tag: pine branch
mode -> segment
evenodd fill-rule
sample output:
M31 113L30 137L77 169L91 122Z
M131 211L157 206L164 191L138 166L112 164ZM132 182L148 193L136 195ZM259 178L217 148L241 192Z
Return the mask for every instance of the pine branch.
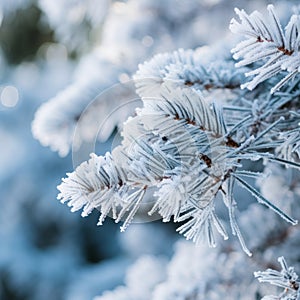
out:
M94 209L98 209L101 213L98 224L101 225L108 214L112 213L112 217L118 222L127 210L132 209L131 213L127 217L123 226L127 226L136 211L145 192L145 186L139 185L131 186L128 179L128 173L124 167L115 162L114 157L119 149L116 149L113 155L107 153L104 157L92 155L90 160L81 164L73 173L67 173L68 178L63 179L62 184L58 186L60 193L57 198L63 203L68 203L68 206L72 207L71 211L74 212L83 209L82 214L83 217L88 216Z
M43 146L49 146L53 151L57 151L60 156L66 156L72 148L76 149L80 147L82 143L96 140L106 141L117 126L121 126L128 116L132 114L135 108L140 104L135 93L133 84L129 82L122 84L116 84L117 75L124 70L117 67L105 57L98 58L96 53L92 53L82 64L81 69L76 71L81 74L74 82L61 91L38 109L32 123L32 132L34 137L39 140ZM104 76L101 70L105 68L107 71ZM107 116L110 117L108 121Z
M252 149L262 151L271 151L280 157L289 160L293 160L298 157L299 147L298 137L299 111L298 105L299 89L299 80L282 88L282 92L277 92L273 94L266 92L262 92L255 99L249 98L249 100L244 97L234 102L233 105L225 105L223 108L225 115L225 123L229 129L228 134L237 140L242 139L248 139L252 134L256 139L255 145L248 147L248 150ZM258 138L259 134L262 138Z
M232 82L241 83L240 72L235 72L231 62L213 64L209 62L207 68L199 59L197 52L180 50L171 54L159 55L140 67L135 79L138 91L142 97L143 107L136 110L136 116L128 119L124 126L122 146L118 147L104 167L94 168L94 161L84 165L67 178L60 188L62 192L59 197L63 202L67 202L77 210L83 207L87 212L97 207L102 213L99 224L111 210L117 222L127 215L122 231L126 228L139 208L146 190L154 190L155 202L149 214L157 212L162 216L164 222L183 222L178 231L197 243L205 237L211 246L215 245L214 228L226 239L228 235L215 212L216 196L221 193L228 210L232 233L238 237L244 251L250 255L234 214L235 202L233 190L234 181L238 183L254 196L261 203L269 207L290 223L296 224L296 220L291 218L242 178L259 176L242 168L241 160L255 161L262 159L298 169L300 164L275 156L276 150L286 141L278 134L284 130L292 131L298 128L295 116L297 114L298 84L286 86L282 92L271 95L262 90L258 93L240 93L236 86L229 86ZM219 89L221 92L232 87L235 91L235 96L228 99L221 94L221 101L211 91ZM107 180L112 180L112 185L99 185L96 190L89 188L82 193L82 182L89 187L93 187L97 181L103 182L102 175ZM277 42L281 40L283 35L278 27L272 37ZM119 170L123 176L121 180L115 170ZM274 18L272 25L279 26ZM265 83L268 88L272 80ZM223 69L228 66L228 73ZM222 101L227 101L223 108Z
M161 85L167 84L175 89L178 87L182 88L191 87L197 90L204 91L209 91L213 89L229 89L231 90L238 89L244 78L243 74L245 68L241 70L234 68L234 63L224 57L221 59L216 55L212 54L212 58L208 58L206 54L204 62L201 48L197 51L187 50L180 49L171 53L158 54L148 61L139 65L139 69L133 77L136 85L137 93L142 97L159 97L161 94Z
M68 154L71 147L76 126L82 112L87 106L101 91L94 82L88 82L90 83L81 84L77 83L70 86L42 105L37 111L34 119L32 123L32 132L34 137L40 141L43 146L50 146L51 150L58 152L60 156L65 156Z
M243 59L235 65L238 67L248 65L255 62L262 61L262 65L257 67L252 71L246 73L245 76L254 76L252 80L242 85L241 88L246 88L252 90L260 83L271 77L274 77L285 72L285 77L278 82L271 90L272 93L279 89L298 74L300 65L300 55L299 53L300 39L299 33L300 29L300 19L299 15L293 15L290 20L284 31L275 13L273 5L269 5L268 8L269 15L267 19L260 13L256 11L249 15L243 10L235 9L241 21L241 24L233 18L230 24L230 28L233 33L244 35L248 39L241 42L232 50L234 59Z
M281 266L281 270L280 272L276 270L270 269L265 270L267 271L259 271L254 273L255 277L257 277L260 282L266 282L284 289L282 293L276 296L271 295L263 297L262 300L300 300L300 293L298 276L295 271L293 267L288 267L287 263L283 257L279 257L278 260Z
M173 88L165 83L161 86L161 97L142 98L144 107L137 110L137 116L128 120L124 126L122 146L115 149L112 155L107 154L104 159L93 157L89 162L85 163L69 176L59 188L61 192L59 199L73 207L73 211L84 207L83 215L87 215L94 207L101 211L100 224L111 211L117 222L128 212L121 230L126 228L137 211L148 187L156 188L154 205L148 214L158 212L166 223L173 218L175 222L185 222L177 230L197 243L206 238L211 246L215 245L213 226L226 240L228 236L214 210L216 195L221 191L223 195L223 200L228 208L233 235L237 235L245 252L250 255L234 216L234 205L232 184L234 179L240 183L261 202L269 207L290 222L296 222L265 198L239 176L257 176L257 174L240 170L240 159L256 160L262 158L272 159L278 163L288 163L270 154L266 154L258 151L270 145L270 136L277 134L277 126L282 121L282 117L262 128L258 128L256 133L239 144L230 136L220 107L213 102L206 100L200 92L190 88ZM298 168L297 163L289 163L291 167ZM229 186L225 192L223 188L229 181ZM234 129L238 131L246 125L242 123L241 128Z
M202 131L210 132L219 137L224 135L226 131L226 127L224 121L221 110L213 103L207 102L199 91L198 93L191 89L186 88L182 89L179 88L175 89L164 83L161 88L161 96L153 98L144 97L142 98L145 108L141 111L141 115L154 114L158 112L161 114L179 121L184 120L186 124L197 126ZM150 128L154 130L158 128Z

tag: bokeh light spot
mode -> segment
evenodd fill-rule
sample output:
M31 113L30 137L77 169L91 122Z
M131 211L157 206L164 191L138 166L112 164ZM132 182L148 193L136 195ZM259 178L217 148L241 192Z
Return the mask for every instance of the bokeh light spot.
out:
M11 108L16 106L19 100L19 93L17 89L13 86L7 86L5 87L4 87L1 93L0 100L3 106Z

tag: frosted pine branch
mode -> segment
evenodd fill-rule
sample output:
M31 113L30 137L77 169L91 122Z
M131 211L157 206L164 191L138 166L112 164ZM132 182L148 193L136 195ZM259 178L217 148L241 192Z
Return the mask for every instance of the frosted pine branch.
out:
M216 202L221 198L228 210L230 225L233 235L237 236L244 251L251 256L235 216L236 204L240 199L233 193L237 184L260 203L269 208L290 224L294 225L298 222L261 193L248 179L262 176L245 166L254 164L251 162L260 160L300 170L299 161L290 159L298 152L299 106L299 81L295 81L283 87L281 92L271 94L267 91L275 79L266 80L262 87L252 92L246 90L241 92L238 86L243 82L241 69L236 71L230 58L214 62L214 52L205 64L200 49L161 54L140 66L134 78L143 106L136 110L136 116L129 118L124 125L122 145L103 158L98 158L82 165L65 179L63 184L59 188L61 192L59 199L66 202L76 210L83 208L84 216L94 208L101 210L100 223L111 212L114 219L118 222L125 219L121 230L125 230L138 211L146 192L154 196L154 204L148 214L158 213L165 222L183 222L177 231L198 244L204 237L212 247L216 244L215 231L219 232L225 240L229 236L215 210ZM283 33L271 6L269 7L270 19L267 23L254 24L253 17L240 12L243 27L235 21L232 26L246 28L253 36L258 32L265 38L260 42L255 38L253 46L255 51L257 43L273 47L282 54L281 60L290 55L279 49L281 44L286 45L287 35ZM283 154L288 148L289 156ZM268 25L273 29L267 31Z
M52 5L52 1L46 0L40 0L39 5L48 17L57 36L69 41L71 46L81 53L79 49L86 48L87 44L91 47L90 43L93 32L89 31L89 26L96 26L95 39L101 31L101 39L96 38L100 45L93 45L93 50L80 60L79 67L76 67L75 74L74 86L68 87L60 94L49 100L49 105L43 105L37 113L33 128L34 136L44 145L64 156L68 154L72 146L73 129L78 125L78 117L82 116L83 111L94 99L97 94L92 93L95 87L101 93L112 86L116 93L105 98L100 105L91 110L91 114L87 116L87 121L80 125L80 133L75 145L93 140L96 136L100 121L107 117L116 107L122 106L125 110L116 117L116 121L110 117L108 129L100 140L104 140L113 131L114 127L124 122L130 113L126 110L129 106L124 106L120 98L124 98L124 93L115 89L115 84L129 80L139 63L154 53L176 48L182 43L187 48L194 47L199 35L199 30L190 30L198 15L208 4L192 0L186 5L177 0L175 7L172 2L127 1L120 10L120 5L110 1L105 0L96 5L94 1L61 1L60 5ZM174 22L180 22L180 30L173 30ZM78 27L84 31L70 30L70 25ZM79 12L81 17L77 20L71 18ZM181 34L182 30L190 32L187 37ZM61 15L65 16L65 23L61 24ZM83 37L87 38L86 42L82 42ZM78 90L74 93L70 93L70 90ZM131 94L131 100L137 96ZM207 36L200 33L203 38ZM105 20L103 27L101 22Z
M69 153L72 146L76 149L84 142L89 142L95 140L106 141L117 126L121 127L123 122L129 115L133 113L134 109L138 104L138 101L132 101L137 98L131 83L114 85L112 89L109 85L113 85L113 81L106 82L102 82L97 78L90 74L87 80L76 81L40 107L36 112L34 121L32 123L32 132L34 137L40 141L43 146L49 146L53 151L57 151L60 156L65 156ZM103 123L108 114L110 117L103 127Z
M108 155L104 158L93 158L89 163L85 163L69 176L59 188L61 192L59 198L64 202L68 201L75 211L84 206L83 214L87 215L92 209L97 208L102 212L99 223L112 211L113 217L117 222L126 217L122 230L126 228L136 213L143 199L144 194L148 187L155 188L156 201L149 213L158 212L166 223L173 218L174 222L185 222L178 231L198 244L205 237L211 246L215 245L214 228L227 240L228 234L215 212L216 195L220 192L229 211L232 232L238 236L244 250L250 255L234 216L233 184L236 182L243 187L261 203L272 209L283 218L293 224L298 223L266 199L253 187L246 182L243 177L253 177L255 173L239 171L242 166L240 159L256 160L263 158L272 159L281 164L288 164L295 168L300 168L299 164L277 159L272 153L264 154L261 149L270 148L270 137L278 134L277 126L283 121L283 117L275 120L238 142L234 141L235 131L229 133L220 106L213 102L206 100L200 92L190 88L173 88L164 83L160 88L162 97L142 98L144 106L137 110L137 116L128 120L124 127L122 145L113 151L112 156Z
M181 87L181 88L190 87L202 91L214 89L238 89L244 78L243 73L246 69L236 69L232 61L224 57L220 58L213 52L209 54L205 52L205 49L200 48L194 51L180 49L171 53L156 54L152 59L139 65L139 69L134 76L137 92L141 97L160 96L160 88L163 83L172 84L174 88Z
M70 86L42 105L36 112L32 127L33 136L40 141L43 146L50 146L51 150L58 152L60 156L65 156L69 153L73 140L74 132L81 114L87 106L101 91L93 81L82 83L77 82Z
M73 173L69 173L67 178L63 179L63 183L57 188L61 191L57 198L63 203L68 202L68 206L72 207L71 211L75 211L83 209L82 216L84 217L90 214L94 209L98 209L101 213L98 224L101 225L108 214L111 213L113 218L118 222L125 212L132 208L132 213L136 210L145 192L145 187L140 185L131 186L128 182L126 171L123 167L114 162L114 155L120 149L116 149L112 155L108 153L103 157L92 155L90 160L81 164ZM130 214L126 217L125 224L131 220L132 214Z
M270 90L272 94L297 75L300 70L300 56L299 52L300 40L299 34L300 28L300 19L299 15L293 15L284 31L271 4L268 7L269 16L265 17L260 13L256 11L249 15L243 10L235 9L241 21L241 24L233 18L230 24L230 28L232 32L245 36L248 39L241 42L232 50L233 56L236 60L242 58L235 66L239 67L260 61L262 63L253 70L246 73L246 76L251 76L254 78L249 82L245 83L240 87L252 90L260 83L271 77L274 77L283 73L284 77Z
M257 277L260 282L266 282L284 289L283 292L276 296L271 295L263 297L263 300L300 300L300 292L299 285L300 283L297 275L293 267L289 267L283 257L279 257L278 260L281 266L281 271L270 269L265 270L267 271L259 271L254 273L255 277Z

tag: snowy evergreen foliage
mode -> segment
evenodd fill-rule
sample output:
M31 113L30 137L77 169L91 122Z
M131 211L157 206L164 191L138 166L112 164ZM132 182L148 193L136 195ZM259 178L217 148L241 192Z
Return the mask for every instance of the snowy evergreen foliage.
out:
M229 14L231 10L223 1L217 0L212 1L188 0L184 3L179 0L162 1L158 0L130 0L125 3L120 1L112 2L102 26L93 23L96 27L95 32L101 31L101 43L94 42L94 49L81 57L70 86L52 98L37 111L33 126L34 136L44 145L64 156L70 152L75 129L80 128L80 142L88 142L97 135L99 128L99 122L78 122L79 118L86 107L93 102L98 107L85 112L85 118L89 120L94 119L94 110L98 112L97 120L101 120L117 108L121 111L118 121L111 120L111 124L104 136L98 138L103 141L115 126L123 123L133 110L127 103L136 98L135 89L129 87L123 92L96 98L95 91L105 91L116 84L122 85L131 79L131 75L135 72L138 64L148 58L154 53L173 50L181 47L194 48L204 43L211 42L213 38L207 34L206 27L211 21L211 15L215 15L215 20L219 20L219 10L221 9ZM61 13L66 11L67 17L72 15L68 10L68 6L75 10L86 2L92 5L93 1L75 1L63 0L60 7L47 0L39 0L40 5L50 20L56 34L65 31L63 36L69 38L72 44L82 37L82 31L75 30L76 34L74 39L74 32L70 30L69 21L58 27L55 19L59 18L55 12ZM220 27L225 25L220 20L218 24L214 20L215 37L221 36ZM210 16L205 12L211 9ZM87 18L87 14L83 14L82 18ZM72 28L80 24L76 23Z
M284 289L284 290L280 295L276 296L266 296L262 299L267 300L274 300L278 299L287 300L299 300L300 298L299 281L298 276L295 271L293 267L288 267L287 263L283 257L279 257L278 260L281 266L281 270L280 272L276 270L270 269L265 270L267 271L259 271L254 273L255 277L257 277L260 282L266 282Z
M291 227L279 217L275 217L271 211L254 203L244 210L239 219L246 240L253 255L250 259L241 251L234 240L219 241L219 247L212 249L202 245L196 247L191 243L184 241L180 241L175 244L175 252L168 264L167 273L160 283L145 295L145 299L157 300L186 299L223 299L227 300L238 299L259 299L268 294L276 294L276 290L271 288L267 285L257 284L252 273L268 266L277 267L274 263L277 253L285 253L289 258L290 262L294 264L297 270L299 266L299 248L300 236L298 227ZM293 170L274 165L272 169L272 174L265 180L258 179L263 195L276 197L276 204L292 211L299 216L299 178L293 174ZM126 296L133 286L126 285L119 287L114 291L104 295L98 300L110 299L131 299ZM284 192L279 195L274 187ZM298 183L295 187L294 180ZM124 289L127 293L121 293ZM285 195L289 195L288 200Z
M192 80L185 70L192 66L194 62L191 58L191 51L182 51L165 55L164 61L169 61L175 71L182 70L181 81L157 79L155 68L141 66L141 70L146 69L147 76L139 71L137 80L138 90L142 97L143 107L136 110L137 116L129 119L124 126L122 144L104 157L93 156L89 162L85 162L66 178L59 188L59 199L71 206L73 211L83 208L83 216L88 215L95 207L101 211L99 225L110 212L117 223L129 211L121 230L125 229L131 221L139 207L146 190L152 187L156 188L154 195L157 199L149 214L157 211L167 223L173 218L174 222L185 222L177 230L197 243L206 235L211 246L215 245L213 225L226 240L228 236L215 211L215 199L218 192L222 195L224 203L228 209L232 233L238 236L244 250L249 254L234 216L235 204L233 186L238 184L255 197L257 201L272 209L288 222L295 225L297 221L290 217L262 195L258 190L247 182L246 178L256 178L261 176L261 172L253 172L245 168L241 162L250 161L265 160L299 169L300 165L296 162L287 160L276 155L276 150L285 141L277 134L286 128L297 130L299 121L290 111L296 104L298 93L298 81L279 94L267 96L268 91L259 95L243 94L243 99L238 99L239 84L233 85L233 79L221 70L229 64L216 64L221 69L217 77L215 71L206 79L202 72L193 72L201 76ZM228 102L222 106L209 98L209 94L217 89L233 89L234 97L220 100ZM146 64L157 66L158 57ZM148 84L150 92L148 97L144 87ZM206 98L202 95L201 89L205 90ZM154 70L153 74L149 74L149 70ZM231 113L235 116L233 121Z
M268 5L269 16L265 17L260 12L255 11L249 15L243 10L235 9L241 21L239 24L234 18L231 22L230 28L233 33L241 34L247 37L248 39L240 43L232 50L235 59L243 58L240 62L236 64L238 67L251 64L258 61L263 60L264 64L256 66L254 69L246 73L246 76L254 76L253 80L240 86L243 88L253 89L261 82L284 71L286 76L278 82L271 90L272 93L279 89L288 81L296 76L300 71L300 34L300 19L299 15L293 15L290 20L284 31L276 14L273 5Z
M245 214L236 220L236 206L241 204L243 197L236 191L239 186L261 204L272 210L290 224L296 225L297 210L292 210L280 201L274 201L273 196L265 197L265 193L253 184L253 180L268 182L268 170L287 169L299 171L299 84L297 60L298 56L298 16L292 17L284 33L272 6L268 6L269 14L267 19L256 11L249 16L244 11L236 10L241 19L241 24L234 20L229 24L232 31L250 36L249 40L240 43L233 50L233 58L227 53L218 54L219 45L198 48L194 50L181 50L157 55L140 66L134 77L137 94L141 97L142 107L136 109L136 115L125 122L122 133L122 143L104 156L93 155L89 161L85 162L66 178L58 188L60 192L58 199L70 206L72 211L83 210L82 216L87 216L94 208L101 212L98 225L109 215L117 222L124 221L120 231L125 230L138 212L145 194L151 192L154 198L152 208L147 212L151 215L158 213L164 222L181 222L176 231L198 244L205 238L209 245L215 247L218 241L222 246L205 268L201 265L205 270L222 257L219 253L224 253L228 262L238 254L234 253L226 254L226 242L220 242L214 233L218 231L225 240L229 238L227 225L217 212L221 198L228 211L229 226L233 235L237 236L243 250L250 256L259 252L266 253L269 236L272 232L272 226L266 228L266 234L260 229L261 237L251 241L251 236L244 227L246 239L239 224L256 227ZM175 284L165 290L165 283L160 283L164 288L157 287L144 299L185 299L191 297L197 299L204 295L210 299L217 297L207 286L206 278L197 278L194 286L187 290L188 282L180 292L172 290ZM130 290L120 288L110 296L129 300ZM244 292L232 289L229 299L239 299ZM265 210L255 211L255 206L250 206L249 214L264 216ZM256 76L251 83L246 83L243 74ZM245 68L235 68L233 59L244 57L236 66ZM253 283L251 293L258 293L257 286ZM256 62L265 58L270 59L262 65ZM287 75L282 80L281 71L288 71ZM252 268L259 266L260 262L254 260ZM251 283L251 278L243 274L244 279ZM264 172L254 170L257 164ZM210 282L215 279L214 271ZM188 281L194 276L188 275ZM99 298L105 300L108 295ZM217 293L222 293L222 286ZM179 271L173 270L171 275Z

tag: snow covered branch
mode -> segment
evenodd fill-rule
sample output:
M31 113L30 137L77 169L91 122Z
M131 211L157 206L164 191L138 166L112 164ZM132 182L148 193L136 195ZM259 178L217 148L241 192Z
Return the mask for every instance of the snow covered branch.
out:
M234 59L243 59L235 65L238 67L248 65L262 60L262 64L258 65L251 71L246 73L246 76L253 76L252 80L240 86L252 90L260 83L271 77L277 76L281 73L285 74L283 78L270 90L272 94L297 75L300 70L300 56L299 52L300 40L299 31L300 33L300 19L299 15L293 15L290 20L284 31L275 13L273 5L269 5L268 8L269 15L267 19L260 13L256 11L249 15L243 10L235 9L241 21L241 24L233 18L230 24L230 28L233 33L244 35L247 39L241 42L232 50Z
M237 235L245 252L251 255L245 243L234 215L235 200L233 194L233 185L237 183L256 198L258 202L270 208L291 224L296 224L296 221L263 196L244 179L248 177L258 178L261 174L242 169L241 160L254 160L265 159L300 169L300 164L277 158L273 153L265 153L264 149L275 149L278 144L276 140L280 124L285 121L283 116L278 117L272 109L263 107L261 125L248 133L249 118L242 119L239 126L232 127L228 130L222 111L222 107L204 97L201 92L190 87L175 87L167 82L159 85L160 97L142 97L143 107L137 110L137 116L128 120L124 127L122 145L115 149L112 154L113 165L105 163L105 167L95 168L94 157L87 166L86 162L70 175L59 188L61 192L59 197L63 202L68 201L77 210L83 206L88 207L83 211L90 211L90 207L99 208L102 213L99 224L111 209L118 223L126 212L130 211L121 229L125 230L137 211L144 195L144 191L151 187L155 188L154 195L157 199L149 214L157 211L167 223L173 218L174 222L185 222L177 230L187 238L199 243L205 236L211 246L215 245L214 228L227 240L228 235L215 211L216 196L220 193L229 212L230 222L233 234ZM286 103L292 102L294 96L284 98ZM82 194L82 182L89 187ZM105 179L114 184L101 184ZM270 102L275 108L279 100ZM122 170L121 177L113 170ZM106 202L109 207L103 209ZM104 161L99 156L98 161ZM95 183L98 188L92 188Z
M300 283L297 275L293 267L289 267L285 261L284 257L279 257L278 260L281 266L281 271L270 269L265 270L267 271L259 271L254 273L255 277L257 277L260 282L266 282L284 289L283 292L276 296L271 296L273 295L263 297L263 300L300 300L300 292L299 285Z

